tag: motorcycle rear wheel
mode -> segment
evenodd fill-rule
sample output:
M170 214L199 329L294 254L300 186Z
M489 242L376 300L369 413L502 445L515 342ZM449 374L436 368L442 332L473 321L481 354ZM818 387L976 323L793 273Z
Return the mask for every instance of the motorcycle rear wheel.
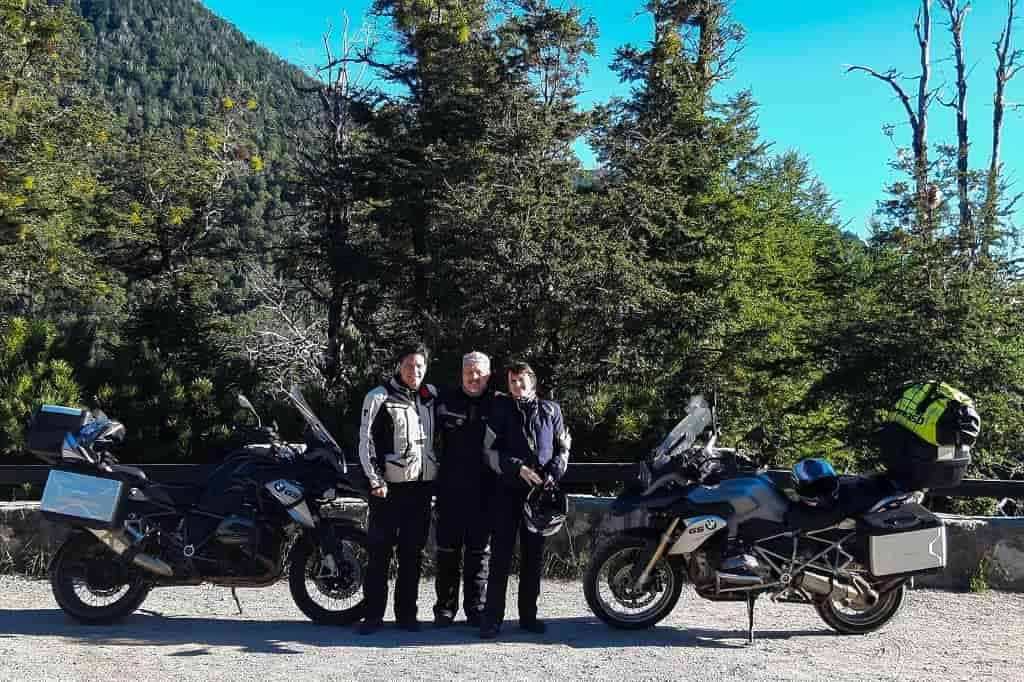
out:
M829 627L841 634L865 634L879 629L888 623L900 610L904 602L907 588L904 584L880 595L876 603L864 609L856 609L829 598L814 604L818 614Z
M678 602L684 581L682 568L671 563L663 556L655 565L650 578L642 592L638 592L630 586L633 566L640 557L646 544L643 538L631 536L620 536L599 550L592 559L584 579L584 589L587 603L596 616L612 627L631 630L650 628L667 616Z
M90 533L76 533L60 547L51 564L50 579L52 591L59 606L76 621L86 624L109 624L134 612L145 600L151 587L144 579L143 570L131 564L125 565L118 556L97 538Z
M362 530L336 524L335 533L342 555L335 558L337 575L326 575L319 544L301 541L292 549L289 572L289 587L294 602L305 615L316 623L340 626L350 625L363 617L366 601L363 595L368 559L368 542L366 534Z

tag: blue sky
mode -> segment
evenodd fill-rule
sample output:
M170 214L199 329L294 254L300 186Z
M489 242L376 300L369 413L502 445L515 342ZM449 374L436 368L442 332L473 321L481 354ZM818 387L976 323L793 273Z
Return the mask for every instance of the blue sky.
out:
M918 56L913 24L920 3L915 0L861 0L857 2L734 0L733 15L748 31L729 90L749 88L760 105L759 118L762 136L780 153L793 148L805 157L838 203L838 212L848 229L865 236L870 214L891 174L886 163L893 157L894 145L881 131L884 124L896 124L896 142L909 146L909 129L903 109L887 84L861 73L844 74L843 63L866 64L881 72L893 67L911 75L918 73ZM365 0L306 0L300 3L256 2L249 0L203 0L212 11L231 22L252 39L300 67L315 63L321 57L321 35L329 20L339 26L343 8L356 26L369 3ZM965 26L965 50L970 70L968 113L972 145L972 167L987 167L990 152L994 58L992 45L1005 22L1006 0L975 0ZM598 22L598 56L592 61L583 106L628 93L608 68L616 47L626 43L642 44L650 40L651 26L638 1L595 0L577 3ZM952 86L954 77L947 20L937 2L933 2L932 84ZM1010 111L1004 119L1002 156L1010 179L1016 179L1024 151L1020 151L1024 114ZM928 134L933 143L956 141L953 111L937 105L931 111ZM1024 101L1024 73L1007 90L1008 102ZM586 148L579 149L585 165L594 163ZM1024 46L1024 24L1017 26L1019 44ZM916 82L905 83L908 93L916 92Z

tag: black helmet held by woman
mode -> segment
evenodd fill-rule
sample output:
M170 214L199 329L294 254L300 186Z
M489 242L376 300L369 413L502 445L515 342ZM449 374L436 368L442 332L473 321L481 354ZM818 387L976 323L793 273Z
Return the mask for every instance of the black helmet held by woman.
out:
M557 487L536 486L529 493L524 503L524 518L526 527L532 532L546 536L550 536L560 531L568 512L568 500L565 494Z

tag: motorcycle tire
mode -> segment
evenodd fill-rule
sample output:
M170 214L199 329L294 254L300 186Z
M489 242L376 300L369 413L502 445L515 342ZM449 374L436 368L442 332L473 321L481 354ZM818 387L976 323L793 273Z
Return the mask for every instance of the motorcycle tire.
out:
M589 607L597 617L612 627L631 630L650 628L667 616L679 600L685 576L682 566L669 561L664 555L655 566L644 592L636 594L629 585L629 577L636 559L641 555L646 544L646 539L633 536L620 536L601 548L592 559L584 579L584 592Z
M829 598L814 604L819 615L828 626L840 634L856 635L872 632L886 625L900 610L904 602L907 588L903 585L879 595L878 601L867 609L857 610L846 607Z
M143 569L130 564L125 565L116 554L97 538L90 533L76 533L63 544L53 558L50 568L51 587L58 605L75 620L84 624L110 624L134 612L145 600L152 586L146 582Z
M363 617L366 605L363 593L368 560L368 538L362 530L336 523L335 532L343 557L336 557L337 575L320 577L321 563L319 545L312 541L299 541L291 552L289 572L289 587L294 602L305 615L316 623L340 626L351 625Z

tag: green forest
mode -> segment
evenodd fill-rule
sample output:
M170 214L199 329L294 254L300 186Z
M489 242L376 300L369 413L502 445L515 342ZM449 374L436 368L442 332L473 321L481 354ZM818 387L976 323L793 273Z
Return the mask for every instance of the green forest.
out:
M970 158L964 132L925 127L929 92L903 99L910 124L891 163L900 176L879 198L870 236L844 233L829 193L797 153L776 154L758 131L757 104L749 91L723 97L745 34L722 0L648 0L654 32L643 45L622 45L613 62L622 95L590 109L580 106L581 82L599 27L580 10L532 0L377 0L365 26L334 26L315 73L303 73L257 45L193 0L0 0L0 453L18 456L34 412L42 402L99 408L128 425L123 461L186 462L218 459L241 412L234 397L241 390L287 431L297 423L281 398L281 389L299 383L346 448L353 449L363 393L392 371L397 347L421 339L435 352L426 380L441 386L455 383L462 353L482 349L501 367L511 358L527 358L539 372L542 392L561 402L573 434L575 461L633 461L679 418L691 393L715 394L724 443L764 424L781 466L806 456L827 456L839 470L854 472L876 467L872 438L906 382L940 378L973 396L984 424L969 476L1024 478L1024 305L1014 195L996 151L990 159ZM596 152L599 170L583 170L571 146L582 136ZM1008 20L1003 86L1019 69ZM879 80L879 101L901 87L895 77L861 68ZM943 38L933 58L956 58Z

